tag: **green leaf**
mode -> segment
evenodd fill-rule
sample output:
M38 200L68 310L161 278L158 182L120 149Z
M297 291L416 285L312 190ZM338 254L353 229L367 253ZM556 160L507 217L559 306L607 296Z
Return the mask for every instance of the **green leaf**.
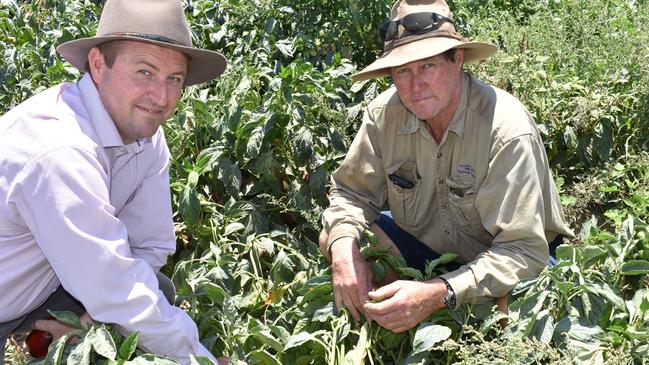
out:
M183 190L179 198L179 210L182 217L184 221L187 225L191 227L195 226L198 222L200 217L201 211L201 206L199 198L196 194L195 190L188 185L186 185Z
M302 166L306 164L311 158L313 154L313 136L310 130L307 128L302 127L293 137L294 141L294 150L296 162L298 166Z
M257 363L261 364L276 365L282 365L282 363L274 356L265 350L254 350L256 351L252 351L249 355L250 358L257 360L256 364Z
M90 359L91 361L90 353L91 355L92 346L91 342L86 335L80 343L76 345L70 353L67 358L67 363L70 364L87 365L91 365Z
M234 223L229 223L225 228L224 236L228 236L234 233L241 231L245 229L245 225L239 222L232 222Z
M624 275L643 275L649 273L649 261L641 260L630 260L626 262L621 266L621 273Z
M435 345L449 338L452 332L450 328L440 325L435 325L429 322L426 322L419 325L414 336L412 355L431 350Z
M94 327L94 330L89 331L88 337L93 347L98 354L108 359L115 359L117 355L116 345L115 344L112 337L109 332L105 327L101 326L102 327Z
M323 307L319 309L314 312L312 317L312 321L317 322L326 322L331 320L335 318L334 311L334 303L332 302L328 302Z
M134 332L125 339L120 346L119 351L118 349L119 358L125 360L129 360L136 350L139 339L139 332Z
M238 165L228 158L224 158L217 163L216 169L216 173L217 177L223 184L226 190L230 195L234 197L238 196L242 181L242 174L240 169Z
M46 357L44 360L44 365L61 365L63 364L62 360L65 347L65 345L72 333L66 333L57 340L54 341L50 346Z
M52 317L61 322L71 327L78 329L82 329L85 328L81 325L80 320L78 315L72 312L68 311L48 311Z
M276 339L270 331L266 330L256 331L251 333L250 335L264 344L270 347L277 352L283 351L283 347L281 343Z
M292 348L297 347L309 341L315 340L314 339L314 335L308 332L300 332L300 333L293 335L288 338L283 350L287 350Z
M345 354L344 361L344 365L365 365L365 358L367 357L367 353L373 343L368 335L368 329L370 325L370 322L365 322L361 328L358 340L355 347L352 350Z
M256 157L259 155L263 143L264 137L264 131L261 126L255 128L251 133L250 137L248 140L246 147L246 161L247 161Z

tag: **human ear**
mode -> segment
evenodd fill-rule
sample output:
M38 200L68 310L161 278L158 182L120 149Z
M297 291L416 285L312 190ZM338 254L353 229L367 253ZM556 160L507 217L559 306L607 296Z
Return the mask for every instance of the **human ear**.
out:
M94 82L97 83L105 65L104 57L101 51L97 47L93 47L88 54L88 64L89 70Z

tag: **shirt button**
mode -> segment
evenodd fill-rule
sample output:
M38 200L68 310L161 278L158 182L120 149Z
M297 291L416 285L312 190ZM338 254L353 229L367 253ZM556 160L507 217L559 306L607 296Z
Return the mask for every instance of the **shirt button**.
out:
M441 207L443 209L447 209L447 205L446 204L442 204Z
M449 236L450 232L449 230L445 230L444 232L447 236L448 234Z
M442 157L442 153L439 153L437 156L438 160L439 159Z
M443 179L441 179L437 182L441 185L443 185L445 183Z

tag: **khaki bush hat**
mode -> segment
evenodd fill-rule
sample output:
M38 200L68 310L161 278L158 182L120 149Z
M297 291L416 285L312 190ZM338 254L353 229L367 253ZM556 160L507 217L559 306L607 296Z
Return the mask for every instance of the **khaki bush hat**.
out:
M352 80L361 81L389 75L389 71L393 67L403 65L413 61L429 58L455 48L464 48L464 62L469 63L485 59L497 52L497 47L488 43L470 41L462 37L456 30L452 20L452 14L445 0L398 0L391 9L390 17L391 21L389 25L394 34L392 39L385 38L384 47L384 52L377 60L356 74L352 75ZM403 23L408 15L418 16L427 15L429 27L415 33L407 31L407 24Z
M222 74L225 70L227 65L225 57L218 52L192 47L191 34L180 0L107 0L101 15L96 36L69 41L57 47L57 51L61 56L78 69L83 72L86 66L90 49L102 43L113 40L129 40L145 42L172 49L183 53L189 57L188 72L185 84L187 86L211 80Z

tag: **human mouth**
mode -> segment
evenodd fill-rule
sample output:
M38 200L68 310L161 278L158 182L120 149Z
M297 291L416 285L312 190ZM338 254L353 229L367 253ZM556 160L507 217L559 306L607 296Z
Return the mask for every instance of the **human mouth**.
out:
M163 113L163 109L149 106L137 105L136 104L136 108L141 111L152 116L161 116Z

